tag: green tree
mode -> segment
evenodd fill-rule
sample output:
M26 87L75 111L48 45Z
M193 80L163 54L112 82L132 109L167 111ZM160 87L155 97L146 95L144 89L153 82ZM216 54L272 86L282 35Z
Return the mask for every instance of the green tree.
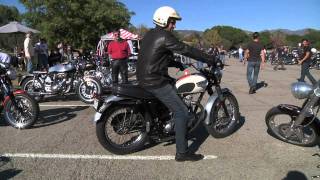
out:
M212 34L208 36L213 36L213 35L217 38L215 41L215 42L219 42L220 40L221 45L223 45L225 49L234 48L239 46L239 45L247 43L249 41L249 37L247 33L244 31L240 29L229 26L215 26L210 29L205 31L204 36L204 40L207 41L212 41L214 40L209 40L206 34L208 33L212 33ZM216 31L214 32L209 32L211 31ZM216 35L218 34L219 36Z
M115 28L128 28L130 24L130 18L134 13L128 11L124 4L115 0L79 0L75 1L55 0L20 0L26 7L28 11L24 15L26 22L35 27L41 31L41 36L45 37L48 41L49 46L57 45L56 42L63 41L77 48L95 48L96 45L101 35L105 34Z
M267 49L269 49L273 48L273 46L271 38L271 33L268 31L264 31L260 33L260 42L265 46L266 46Z
M211 30L206 30L203 35L204 42L207 44L216 46L221 44L222 43L222 39L217 30L215 29Z
M4 25L10 22L11 21L20 21L21 19L21 17L17 8L15 7L10 6L0 5L0 26ZM22 41L24 37L24 35L4 34L0 34L0 49L4 49L2 50L5 51L13 52L14 47L17 43L18 42Z

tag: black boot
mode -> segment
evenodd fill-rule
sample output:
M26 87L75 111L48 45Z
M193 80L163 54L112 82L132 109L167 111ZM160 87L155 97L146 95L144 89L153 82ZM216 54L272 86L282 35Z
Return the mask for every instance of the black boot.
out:
M191 153L187 152L188 153L176 153L175 159L177 162L190 161L198 161L204 158L204 156L200 154Z
M253 94L257 92L256 91L254 87L250 87L249 92L249 94Z

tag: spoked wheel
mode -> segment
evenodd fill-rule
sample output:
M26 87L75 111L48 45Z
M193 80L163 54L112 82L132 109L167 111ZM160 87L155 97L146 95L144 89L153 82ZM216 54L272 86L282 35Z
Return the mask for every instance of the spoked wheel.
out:
M41 101L43 99L43 95L40 95L41 89L42 89L42 85L38 80L34 80L33 77L29 77L27 78L23 81L23 82L21 86L21 88L34 98L37 101Z
M116 106L112 108L102 116L100 121L97 123L96 130L97 136L100 143L106 149L111 152L115 154L127 154L135 152L141 149L144 145L147 139L147 135L145 131L146 127L145 126L145 121L143 116L140 112L136 112L134 106L124 105L126 106Z
M273 107L275 108L270 109L266 115L266 124L268 128L268 131L270 134L278 139L288 143L300 146L315 146L319 141L319 139L317 135L317 129L314 123L303 125L296 127L292 126L294 122L294 118L287 113L286 112L282 112L278 107Z
M89 104L93 103L93 95L96 94L100 94L102 90L101 85L98 81L94 79L91 79L87 81L82 81L77 88L77 92L78 96L80 99L82 101Z
M213 104L213 108L211 112L210 117L211 122L209 125L205 125L209 134L216 138L222 138L227 136L233 133L236 129L238 123L240 119L240 116L238 103L236 99L233 94L227 92L223 94L224 98L224 101L220 101L218 98Z
M4 119L12 126L16 128L23 129L31 127L36 121L38 118L39 110L39 106L37 102L31 97L27 94L16 94L14 99L11 99L5 103L4 108ZM15 103L16 105L13 104Z

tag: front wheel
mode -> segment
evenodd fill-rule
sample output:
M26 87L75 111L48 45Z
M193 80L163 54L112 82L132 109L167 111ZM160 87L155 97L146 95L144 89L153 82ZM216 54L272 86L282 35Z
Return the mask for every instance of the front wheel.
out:
M240 115L238 102L233 94L229 92L224 92L223 95L223 101L221 101L218 97L217 99L213 104L211 112L211 114L209 114L211 123L209 125L205 125L206 128L209 134L216 138L223 138L228 136L234 132L236 130L238 122L240 121Z
M4 104L4 119L12 126L19 129L25 129L30 127L35 123L38 118L39 112L39 106L37 102L30 96L27 94L16 94L13 98L8 101Z
M285 112L281 111L278 107L274 107L268 111L265 118L266 124L268 128L268 132L274 137L282 141L292 144L300 146L310 147L314 146L319 142L319 138L317 133L318 131L316 127L314 122L310 124L306 125L302 125L298 127L293 128L292 125L294 122L294 118L287 112Z
M81 101L88 104L92 104L94 99L93 100L93 95L96 94L101 94L102 90L101 84L100 84L98 80L92 78L90 79L85 81L81 81L79 85L78 85L76 89L78 97L79 97Z
M132 105L124 105L120 106L114 106L109 109L102 115L101 120L97 122L96 129L97 136L100 143L104 148L113 153L121 155L126 154L132 153L142 149L147 139L147 136L144 117L141 112L137 112L136 108Z

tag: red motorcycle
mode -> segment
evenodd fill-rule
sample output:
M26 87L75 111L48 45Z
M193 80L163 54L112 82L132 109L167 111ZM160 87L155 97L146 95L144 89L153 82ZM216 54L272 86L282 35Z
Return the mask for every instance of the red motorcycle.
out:
M3 109L3 113L5 121L15 128L22 129L29 128L35 123L38 118L39 112L39 106L37 102L29 95L25 91L21 90L13 90L13 88L11 80L13 80L17 77L15 69L11 68L9 64L0 62L0 94L1 108Z

